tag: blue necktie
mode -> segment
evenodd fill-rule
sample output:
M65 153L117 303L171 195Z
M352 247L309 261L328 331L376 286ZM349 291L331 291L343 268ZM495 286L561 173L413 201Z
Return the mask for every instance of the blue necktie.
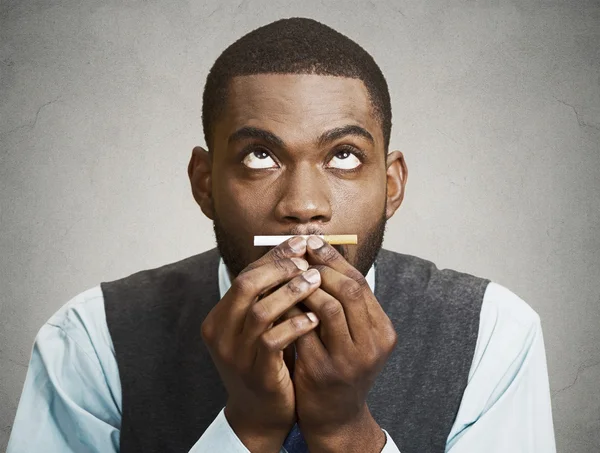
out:
M308 453L308 447L304 438L301 432L297 423L295 423L285 440L283 446L288 453ZM297 351L294 344L295 358L297 360ZM290 374L293 378L293 373L291 370Z
M288 453L308 453L308 447L299 428L297 423L296 423L286 438L283 445Z

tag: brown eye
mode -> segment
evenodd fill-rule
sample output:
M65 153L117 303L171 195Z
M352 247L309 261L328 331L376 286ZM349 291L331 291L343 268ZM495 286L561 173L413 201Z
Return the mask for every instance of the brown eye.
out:
M258 149L250 153L243 159L242 163L248 167L253 169L276 168L279 166L277 164L266 150Z

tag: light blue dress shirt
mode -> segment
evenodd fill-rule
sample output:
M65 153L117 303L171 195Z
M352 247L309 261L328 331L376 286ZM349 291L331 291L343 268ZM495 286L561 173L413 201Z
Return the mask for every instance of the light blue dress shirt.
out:
M113 345L106 322L103 295L99 285L76 296L61 308L40 330L35 341L25 382L8 446L7 453L43 452L48 453L115 453L119 451L119 431L121 423L121 387ZM482 305L477 343L464 394L453 426L447 439L446 453L556 453L545 350L539 316L520 298L503 286L493 282L487 286ZM242 453L249 452L231 428L222 409L207 430L201 434L189 453L229 452ZM232 284L222 260L219 265L219 286L222 298ZM398 453L399 449L383 426L387 439L382 453ZM374 290L374 268L366 275L370 286Z

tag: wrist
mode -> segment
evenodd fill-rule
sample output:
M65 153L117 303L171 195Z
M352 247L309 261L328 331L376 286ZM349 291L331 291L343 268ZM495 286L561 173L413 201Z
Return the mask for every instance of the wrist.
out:
M311 453L336 453L340 452L351 453L380 453L384 447L386 442L386 437L384 432L374 419L365 405L365 411L357 418L341 426L318 432L304 431L301 423L300 427L307 442Z
M272 428L261 424L233 410L226 406L224 412L225 417L230 427L236 436L251 453L278 453L290 429L282 428Z

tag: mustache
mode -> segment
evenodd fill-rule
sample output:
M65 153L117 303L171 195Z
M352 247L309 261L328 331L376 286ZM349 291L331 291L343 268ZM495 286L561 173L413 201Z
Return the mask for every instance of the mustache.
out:
M287 235L294 235L292 236L301 235L324 235L326 234L323 229L315 226L304 227L300 226L296 226L291 228L284 234Z

